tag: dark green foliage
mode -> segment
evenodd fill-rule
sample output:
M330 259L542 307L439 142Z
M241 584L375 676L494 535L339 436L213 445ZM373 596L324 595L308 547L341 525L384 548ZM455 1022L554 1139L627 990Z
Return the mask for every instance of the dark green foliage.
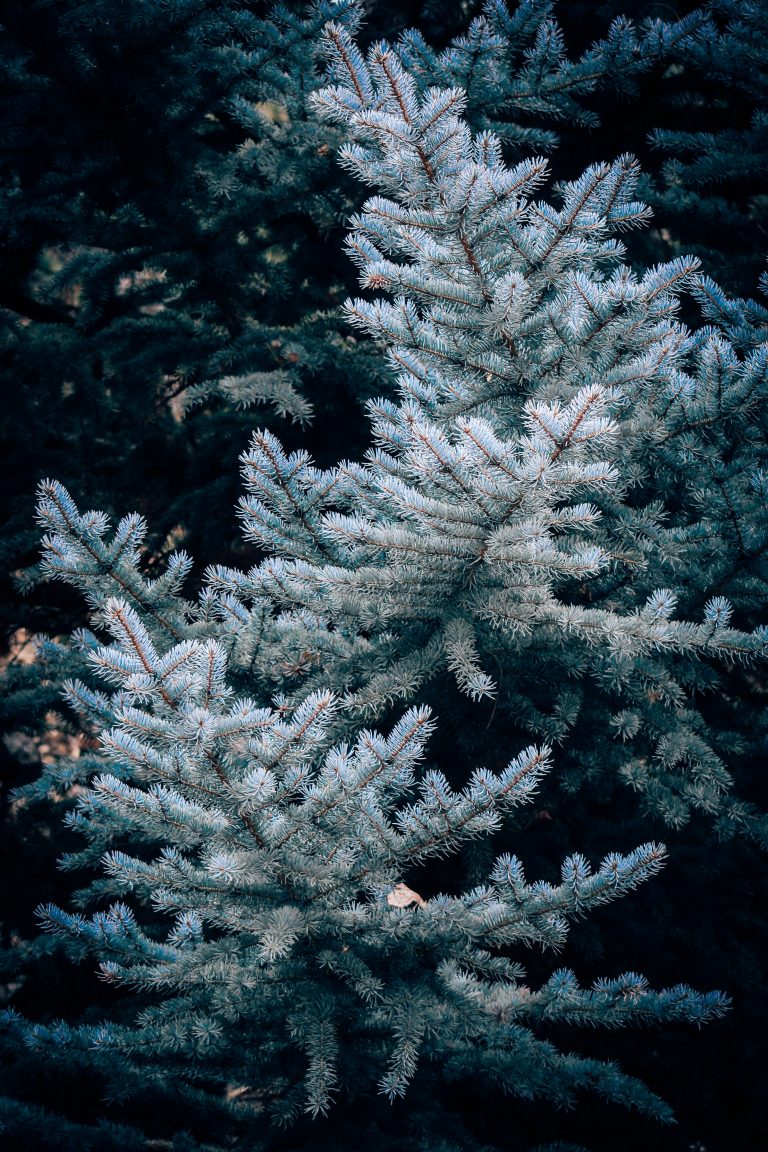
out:
M329 237L350 207L334 158L336 137L308 117L304 98L317 82L312 53L326 12L318 7L306 20L285 10L271 20L264 5L180 3L117 5L95 1L74 6L40 2L9 10L0 35L3 98L0 104L2 276L2 371L7 384L0 434L13 488L4 497L12 560L29 547L29 494L44 470L54 468L94 501L114 500L118 492L152 515L158 553L166 533L179 528L205 551L222 545L218 525L231 505L233 476L220 444L245 440L252 418L233 410L258 402L302 423L321 399L328 417L374 384L361 384L361 357L331 316L349 275ZM207 397L221 398L181 423L183 410Z
M768 11L763 3L743 3L732 0L717 0L712 6L714 20L686 41L679 60L670 70L670 94L668 115L651 134L651 145L664 160L660 176L650 188L650 197L672 243L702 256L708 271L734 293L752 295L758 275L763 271L768 253L768 122L766 115L768 88L765 47L768 30Z

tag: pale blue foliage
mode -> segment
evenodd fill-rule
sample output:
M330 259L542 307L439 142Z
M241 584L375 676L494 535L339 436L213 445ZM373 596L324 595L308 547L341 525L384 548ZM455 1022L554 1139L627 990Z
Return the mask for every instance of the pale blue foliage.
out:
M471 134L461 118L465 95L458 88L417 90L394 48L377 43L365 62L342 26L329 25L326 48L336 84L311 97L321 114L347 125L354 138L341 159L388 195L367 200L347 244L365 286L393 298L348 301L349 321L388 346L400 397L370 405L375 447L365 462L319 472L303 457L287 458L272 437L258 432L243 464L249 494L240 506L246 533L275 555L246 574L213 568L209 586L234 642L233 657L259 666L250 636L268 637L264 678L292 681L297 699L320 683L332 683L350 710L373 715L393 700L408 700L444 665L472 699L493 698L540 737L564 742L569 732L606 730L618 713L634 718L618 725L627 751L599 749L602 770L612 765L670 825L681 826L694 808L712 813L724 835L740 829L766 842L765 819L747 805L731 801L719 734L707 730L691 694L712 684L711 656L727 662L765 658L765 632L758 624L765 589L766 505L754 503L755 464L765 459L765 435L755 416L768 388L767 352L756 306L727 297L685 256L637 275L622 263L616 231L645 222L648 210L633 197L639 169L630 156L591 168L560 190L558 206L532 198L546 172L543 160L526 160L509 170L492 133ZM681 294L688 291L702 301L710 326L690 330L676 318ZM553 661L559 677L573 677L559 721L546 715ZM753 624L739 629L708 608L711 593L721 594ZM500 663L507 683L502 696L492 668ZM672 743L681 753L672 760L660 751Z
M103 870L78 900L111 899L106 913L41 909L44 924L79 956L97 954L104 978L151 994L134 1025L29 1026L27 1043L88 1049L113 1080L151 1067L158 1077L269 1085L275 1121L325 1114L345 1092L402 1097L421 1067L438 1064L448 1076L480 1076L519 1096L568 1105L584 1089L668 1119L656 1096L612 1065L559 1051L536 1031L550 1021L602 1025L716 1018L727 998L682 986L655 992L633 971L583 988L567 968L532 988L512 953L521 946L562 947L573 919L628 893L660 870L666 850L652 841L593 866L578 852L563 861L559 882L527 881L520 859L508 852L491 863L486 883L454 895L434 891L432 862L498 830L553 769L567 793L587 778L621 778L673 827L704 811L724 835L740 829L766 842L765 817L731 795L739 738L713 730L698 707L699 694L717 685L717 664L764 658L768 632L757 620L766 583L765 317L750 304L727 299L685 256L638 274L625 265L619 233L647 221L631 156L596 165L539 200L548 169L541 157L505 164L500 133L471 131L464 117L479 89L460 88L461 70L475 69L486 97L496 86L510 106L585 118L575 99L642 52L662 54L699 24L699 14L675 26L614 24L606 42L572 66L546 4L492 1L464 38L440 57L411 35L399 51L379 42L365 60L345 26L329 23L323 45L330 83L311 103L349 137L340 161L376 190L353 220L347 246L368 297L345 304L348 322L386 347L398 391L370 405L373 444L366 458L322 470L259 430L242 460L246 491L238 509L245 536L266 554L248 573L216 566L196 603L180 595L190 560L178 553L154 582L140 572L143 521L128 516L112 534L102 513L82 513L59 483L42 485L43 573L79 587L90 600L93 628L74 642L103 688L68 681L66 698L99 740L79 765L52 764L25 796L86 783L67 822L87 840L64 864ZM475 766L463 780L423 759L434 720L418 698L423 684L447 671L474 708L492 702L527 746L498 770ZM683 292L701 301L708 325L691 330L677 318ZM503 79L513 32L530 38L521 63Z
M595 1081L604 1095L664 1116L664 1107L650 1092L609 1065L560 1054L531 1030L547 1019L614 1025L642 1020L711 1018L726 1006L721 994L701 995L686 987L656 993L634 973L582 989L571 972L558 972L535 992L505 951L519 943L560 947L570 920L631 890L660 870L665 849L653 843L605 859L596 871L578 854L563 862L561 883L526 882L520 862L506 855L497 861L487 885L457 896L415 892L401 883L430 857L451 854L467 839L494 831L505 812L530 800L551 759L547 748L527 748L498 773L479 768L459 791L438 770L419 767L433 723L426 708L411 708L386 734L345 725L349 740L334 742L338 703L330 692L314 692L299 705L259 708L228 690L225 652L211 639L154 645L133 608L113 598L100 611L114 638L94 656L101 678L113 684L115 726L102 733L102 755L119 773L99 775L78 802L76 825L100 854L113 838L129 837L145 845L141 855L111 849L102 856L108 879L93 886L92 896L111 889L176 918L164 941L141 925L132 907L121 900L90 916L46 905L39 913L47 930L66 939L74 955L97 954L103 979L162 994L132 1026L30 1026L24 1036L30 1045L64 1044L92 1050L103 1071L114 1075L109 1053L117 1051L135 1075L150 1060L157 1075L180 1075L175 1058L192 1059L217 1079L236 1070L247 1082L266 1083L294 1052L303 1111L324 1115L352 1074L359 1092L373 1086L390 1098L403 1095L422 1060L462 1059L465 1075L487 1074L515 1093L563 1102ZM296 1106L295 1093L276 1104L276 1117L285 1121ZM371 1046L371 1028L387 1039Z

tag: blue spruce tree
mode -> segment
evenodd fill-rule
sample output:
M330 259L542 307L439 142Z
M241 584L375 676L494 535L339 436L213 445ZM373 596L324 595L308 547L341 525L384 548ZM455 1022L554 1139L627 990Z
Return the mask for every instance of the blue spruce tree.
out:
M514 954L520 944L561 948L571 919L625 894L660 870L666 850L656 842L606 857L596 870L578 852L563 861L559 883L527 882L520 860L507 852L497 859L485 883L455 896L429 890L428 860L452 854L464 841L494 832L506 811L530 800L552 756L546 746L523 749L500 774L477 768L460 791L436 767L420 767L433 724L427 708L411 708L385 734L361 727L331 690L312 691L295 707L279 696L271 705L234 691L228 676L227 637L214 640L203 602L193 608L177 597L183 557L159 581L147 582L137 569L141 522L128 517L109 541L103 516L79 513L60 486L47 485L40 514L49 527L46 563L88 591L97 625L111 634L111 644L79 637L106 689L96 693L78 681L66 685L69 702L100 731L98 752L54 766L29 793L89 781L68 822L88 844L63 862L67 868L104 870L78 898L81 905L110 898L110 906L89 916L50 906L40 910L45 927L65 939L72 957L97 956L106 983L130 986L144 1005L133 1024L29 1025L7 1014L6 1031L34 1049L88 1056L113 1093L139 1093L163 1080L193 1104L213 1086L236 1083L261 1092L273 1123L326 1115L333 1105L377 1093L392 1101L405 1095L415 1077L424 1092L436 1076L465 1081L478 1076L513 1094L568 1105L584 1089L667 1120L670 1112L654 1094L610 1064L560 1051L541 1034L556 1021L607 1026L668 1020L705 1021L723 1012L722 993L699 994L682 985L656 993L634 971L581 988L572 970L557 968L540 987L531 988ZM170 914L174 926L161 938L158 923ZM226 1117L228 1102L213 1095L212 1104ZM115 582L123 587L123 598L105 596ZM237 1093L230 1093L229 1112L237 1112Z
M341 26L327 33L331 65L338 83L314 99L331 117L350 123L359 140L343 150L343 163L388 194L368 200L347 244L366 288L391 291L394 301L349 301L349 321L387 344L401 398L371 404L375 447L367 462L317 472L301 454L287 456L270 433L258 433L243 461L248 494L240 506L246 534L275 555L246 574L216 567L210 578L223 624L231 623L237 660L259 667L253 637L267 637L262 677L289 677L296 698L329 678L354 713L375 715L393 700L409 700L439 668L449 668L468 697L490 698L536 737L576 745L560 762L575 788L581 775L618 773L675 827L685 822L692 808L713 814L721 835L741 829L765 843L764 816L731 797L724 752L741 750L735 736L709 726L694 697L718 683L714 656L731 663L765 657L767 633L759 622L764 590L765 505L760 496L765 437L758 417L768 355L759 318L698 273L698 261L684 257L636 276L624 263L616 232L645 222L648 209L632 197L638 169L630 157L593 167L562 189L559 207L531 198L547 169L538 158L507 169L493 134L472 136L460 118L462 90L433 88L422 98L392 48L377 44L366 64ZM690 331L675 315L683 289L702 300L713 326ZM679 600L699 621L674 618ZM732 626L733 604L753 629Z
M191 561L173 553L163 577L144 576L145 524L128 516L110 538L103 513L81 514L61 484L43 484L39 514L47 532L43 570L86 593L92 622L69 643L41 641L35 666L51 690L67 675L67 701L88 735L86 755L52 764L21 799L51 794L79 797L67 824L88 843L63 861L73 875L98 874L77 899L83 913L45 907L43 922L76 959L97 955L104 983L133 989L110 1023L30 1025L9 1013L4 1038L43 1063L97 1078L110 1099L180 1101L202 1143L241 1138L249 1148L359 1146L361 1127L381 1148L398 1147L403 1123L412 1148L475 1149L472 1135L442 1128L434 1106L447 1084L489 1082L522 1097L567 1104L587 1090L664 1119L670 1112L653 1093L609 1063L565 1052L546 1035L556 1025L704 1020L720 1014L725 998L680 986L657 994L634 972L583 986L568 968L525 976L518 946L563 947L569 920L632 889L659 870L665 850L654 842L606 857L593 871L583 853L569 851L556 880L527 882L515 845L534 791L614 795L619 780L675 830L701 812L723 838L742 831L764 847L767 829L761 811L733 793L731 770L765 744L764 722L746 709L724 721L710 701L764 653L765 309L727 296L690 258L633 271L615 234L646 222L632 159L594 165L547 200L534 199L548 172L542 157L506 167L501 145L550 150L555 137L517 124L517 111L588 121L576 98L620 74L640 74L704 24L699 14L676 26L615 24L606 40L571 65L544 4L488 5L463 40L438 57L417 34L373 46L366 63L344 25L330 25L324 43L333 82L311 105L349 138L342 163L377 190L354 219L348 250L372 299L347 302L347 321L386 352L398 392L370 405L375 445L366 460L321 469L262 429L242 459L248 492L240 508L247 541L269 555L247 572L216 566L197 601L181 597ZM423 762L433 724L425 699L437 700L441 727L459 733L460 756ZM9 1138L54 1124L32 1106L2 1102ZM281 101L255 109L239 103L239 118L282 140ZM201 380L190 394L206 403L216 391L242 400L251 384L245 377ZM140 1131L104 1127L85 1136L102 1147L145 1147ZM241 150L217 174L242 193ZM461 884L444 859L461 850L475 878ZM501 91L508 116L495 135L485 112ZM677 319L684 298L703 307L706 327ZM61 1141L79 1147L84 1130L62 1126ZM308 118L306 148L327 131ZM494 743L493 770L476 768ZM295 27L281 9L275 27Z
M708 725L693 696L716 682L713 658L751 660L765 654L765 631L731 627L726 593L746 615L755 609L762 527L753 512L759 481L734 468L721 503L703 501L688 463L698 449L708 476L734 448L726 432L737 426L753 467L761 451L742 404L764 388L765 347L733 336L749 321L684 259L635 276L612 234L647 218L633 191L637 168L629 158L593 168L562 190L559 207L532 198L546 171L541 159L506 168L491 132L473 136L461 119L464 95L458 88L419 91L391 47L377 43L365 62L342 25L330 25L325 43L334 82L314 102L353 133L343 162L383 192L365 204L348 245L368 289L392 291L394 302L349 302L348 318L387 345L399 375L399 398L373 404L375 447L368 460L321 471L262 431L243 460L249 494L240 506L247 536L274 555L246 574L216 568L197 603L180 596L190 561L177 553L157 580L140 572L143 521L127 516L110 539L102 513L81 514L59 483L43 484L44 570L81 588L92 608L92 629L73 638L102 687L69 681L67 699L99 738L96 751L52 766L26 795L84 788L69 823L88 843L64 861L70 869L103 870L78 899L112 903L90 915L46 907L42 919L76 957L96 954L106 983L133 987L142 1007L134 1021L31 1027L9 1014L5 1029L33 1048L91 1062L111 1090L140 1094L159 1081L194 1106L203 1098L230 1124L242 1123L241 1092L260 1093L248 1146L276 1146L264 1124L332 1114L332 1104L424 1094L438 1080L484 1078L519 1096L568 1103L584 1089L665 1119L669 1113L655 1095L612 1065L561 1051L545 1037L553 1023L601 1024L708 1019L721 1013L725 999L681 986L655 993L634 971L582 988L571 970L559 968L534 988L515 957L520 944L562 947L570 919L626 893L659 870L665 850L655 842L609 856L594 870L579 852L566 857L558 883L528 881L514 853L498 855L482 884L445 895L432 861L494 831L534 792L549 763L575 788L581 775L624 776L672 824L682 824L693 807L762 838L762 816L730 798L725 762L735 738ZM469 700L494 699L516 729L539 738L498 772L476 767L458 787L435 765L421 766L433 720L418 703L398 718L391 705L410 701L444 668ZM731 317L730 326L691 332L674 317L685 286ZM674 618L675 591L660 580L681 573L695 623ZM748 523L755 563L732 546ZM657 491L672 476L676 500L662 506ZM717 570L714 596L702 575Z

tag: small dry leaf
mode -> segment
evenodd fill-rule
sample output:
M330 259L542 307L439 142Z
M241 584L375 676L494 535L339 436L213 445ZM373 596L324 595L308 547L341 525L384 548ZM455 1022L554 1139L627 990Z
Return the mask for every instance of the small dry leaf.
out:
M408 907L415 903L419 906L425 906L426 902L419 894L402 883L397 883L387 897L387 903L393 907L403 908Z
M252 1087L247 1085L243 1086L228 1084L226 1084L225 1097L228 1100L236 1100L253 1091Z
M281 1079L275 1079L267 1084L259 1086L227 1084L225 1091L226 1100L248 1109L253 1112L261 1113L265 1110L266 1102L274 1099L285 1091L288 1084Z

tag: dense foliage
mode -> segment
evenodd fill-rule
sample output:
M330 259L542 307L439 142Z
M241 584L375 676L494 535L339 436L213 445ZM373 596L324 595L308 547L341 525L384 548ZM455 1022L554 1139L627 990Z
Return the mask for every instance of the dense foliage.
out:
M0 1034L11 1064L0 1114L8 1147L335 1149L524 1150L567 1136L603 1150L647 1146L732 1148L730 1094L742 1089L743 1148L761 1147L750 1046L759 1040L762 927L752 902L765 888L764 690L768 309L751 298L758 272L745 237L761 220L766 18L759 5L720 3L667 20L615 17L587 44L581 4L491 0L453 15L426 4L419 29L397 34L409 14L323 0L311 8L197 2L53 5L46 1L12 12L2 30L5 374L16 383L3 420L17 482L38 485L43 562L31 569L24 497L10 494L6 553L29 600L8 596L5 737L9 868L30 867L44 933L33 938L24 884L5 903L3 966L14 1001ZM704 1105L694 1080L719 1078L718 1044L735 1055L719 1097ZM622 141L615 100L642 111L644 137ZM228 512L238 451L245 485L238 541ZM149 516L82 512L69 490L114 510L133 504ZM653 1023L656 1036L597 1031ZM27 449L32 422L47 430Z

